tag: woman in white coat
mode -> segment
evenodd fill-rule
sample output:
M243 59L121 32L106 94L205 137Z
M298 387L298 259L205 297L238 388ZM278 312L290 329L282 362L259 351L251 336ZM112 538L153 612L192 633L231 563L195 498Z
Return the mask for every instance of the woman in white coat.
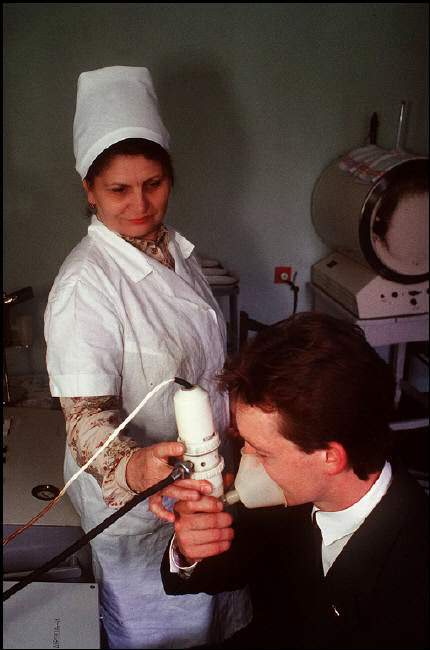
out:
M147 68L114 66L80 74L74 128L74 146L77 171L81 176L93 217L87 234L64 261L50 293L44 320L51 393L59 398L65 415L67 435L64 477L68 480L93 454L149 391L165 379L179 376L208 390L217 427L221 435L228 425L228 407L225 397L217 392L214 377L223 365L225 350L225 326L222 314L201 271L189 241L163 223L173 181L173 172L168 150L168 135L160 117L152 81ZM95 576L100 585L101 612L110 648L184 648L219 642L250 622L248 594L240 591L213 597L205 594L175 597L165 595L159 576L160 562L168 539L172 534L171 524L154 516L144 501L91 541ZM69 495L81 518L83 530L88 531L136 494L168 475L167 457L181 455L183 448L174 440L177 436L173 407L174 385L170 383L156 394L128 426L69 488ZM170 496L179 496L179 488L172 486Z

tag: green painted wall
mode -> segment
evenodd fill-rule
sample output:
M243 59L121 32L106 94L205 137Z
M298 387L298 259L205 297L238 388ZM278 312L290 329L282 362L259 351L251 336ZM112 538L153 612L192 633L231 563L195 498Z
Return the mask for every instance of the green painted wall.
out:
M143 65L151 69L165 121L172 137L172 151L178 178L169 209L169 222L195 242L200 253L215 258L241 277L240 306L256 318L270 323L290 314L293 296L286 287L272 284L275 265L293 265L301 288L299 310L311 307L307 286L311 265L328 251L313 229L310 212L310 196L319 173L334 157L365 142L370 116L376 110L380 118L379 145L394 147L401 100L408 101L407 130L404 143L408 150L426 154L428 131L427 105L428 89L428 5L423 3L325 3L82 3L4 3L4 156L4 292L32 284L36 298L15 309L33 313L36 342L29 359L15 354L11 362L16 372L44 371L43 314L49 290L62 260L87 231L83 193L74 166L72 131L77 79L81 71L112 65Z

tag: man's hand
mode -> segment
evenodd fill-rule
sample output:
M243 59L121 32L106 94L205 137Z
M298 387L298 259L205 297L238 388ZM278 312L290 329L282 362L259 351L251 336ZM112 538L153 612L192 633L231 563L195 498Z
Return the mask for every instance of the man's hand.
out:
M175 504L174 509L176 515L175 526L175 540L182 555L192 564L197 561L227 551L230 547L234 534L232 526L233 519L230 514L222 511L223 505L217 498L203 495L198 501L180 501Z
M172 523L176 520L174 513L166 509L163 504L163 497L169 497L176 500L187 501L195 501L199 499L202 494L210 494L212 490L212 486L210 481L189 479L183 479L175 482L165 488L161 491L149 498L149 510L162 520Z

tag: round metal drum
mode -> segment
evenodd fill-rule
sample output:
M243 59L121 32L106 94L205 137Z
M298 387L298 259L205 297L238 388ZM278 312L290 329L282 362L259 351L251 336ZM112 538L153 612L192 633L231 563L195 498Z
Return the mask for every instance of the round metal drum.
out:
M364 182L352 173L339 168L340 159L331 164L318 179L312 198L312 220L317 233L329 246L371 267L378 275L399 283L410 284L427 280L429 275L428 260L428 225L429 221L428 204L428 160L413 155L408 159L404 159L373 181Z

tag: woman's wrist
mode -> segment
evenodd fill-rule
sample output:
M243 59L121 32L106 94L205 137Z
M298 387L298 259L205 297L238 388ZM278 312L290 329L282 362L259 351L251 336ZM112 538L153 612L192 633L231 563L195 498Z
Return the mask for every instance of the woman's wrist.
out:
M129 461L132 456L137 450L139 448L131 448L120 460L117 465L115 469L115 478L116 482L121 489L128 493L132 495L137 494L137 492L131 488L127 480L127 466Z
M142 448L137 447L132 450L127 462L125 469L125 480L128 487L132 492L138 493L141 491L140 484L142 480L141 471L141 466L140 457L144 451Z

